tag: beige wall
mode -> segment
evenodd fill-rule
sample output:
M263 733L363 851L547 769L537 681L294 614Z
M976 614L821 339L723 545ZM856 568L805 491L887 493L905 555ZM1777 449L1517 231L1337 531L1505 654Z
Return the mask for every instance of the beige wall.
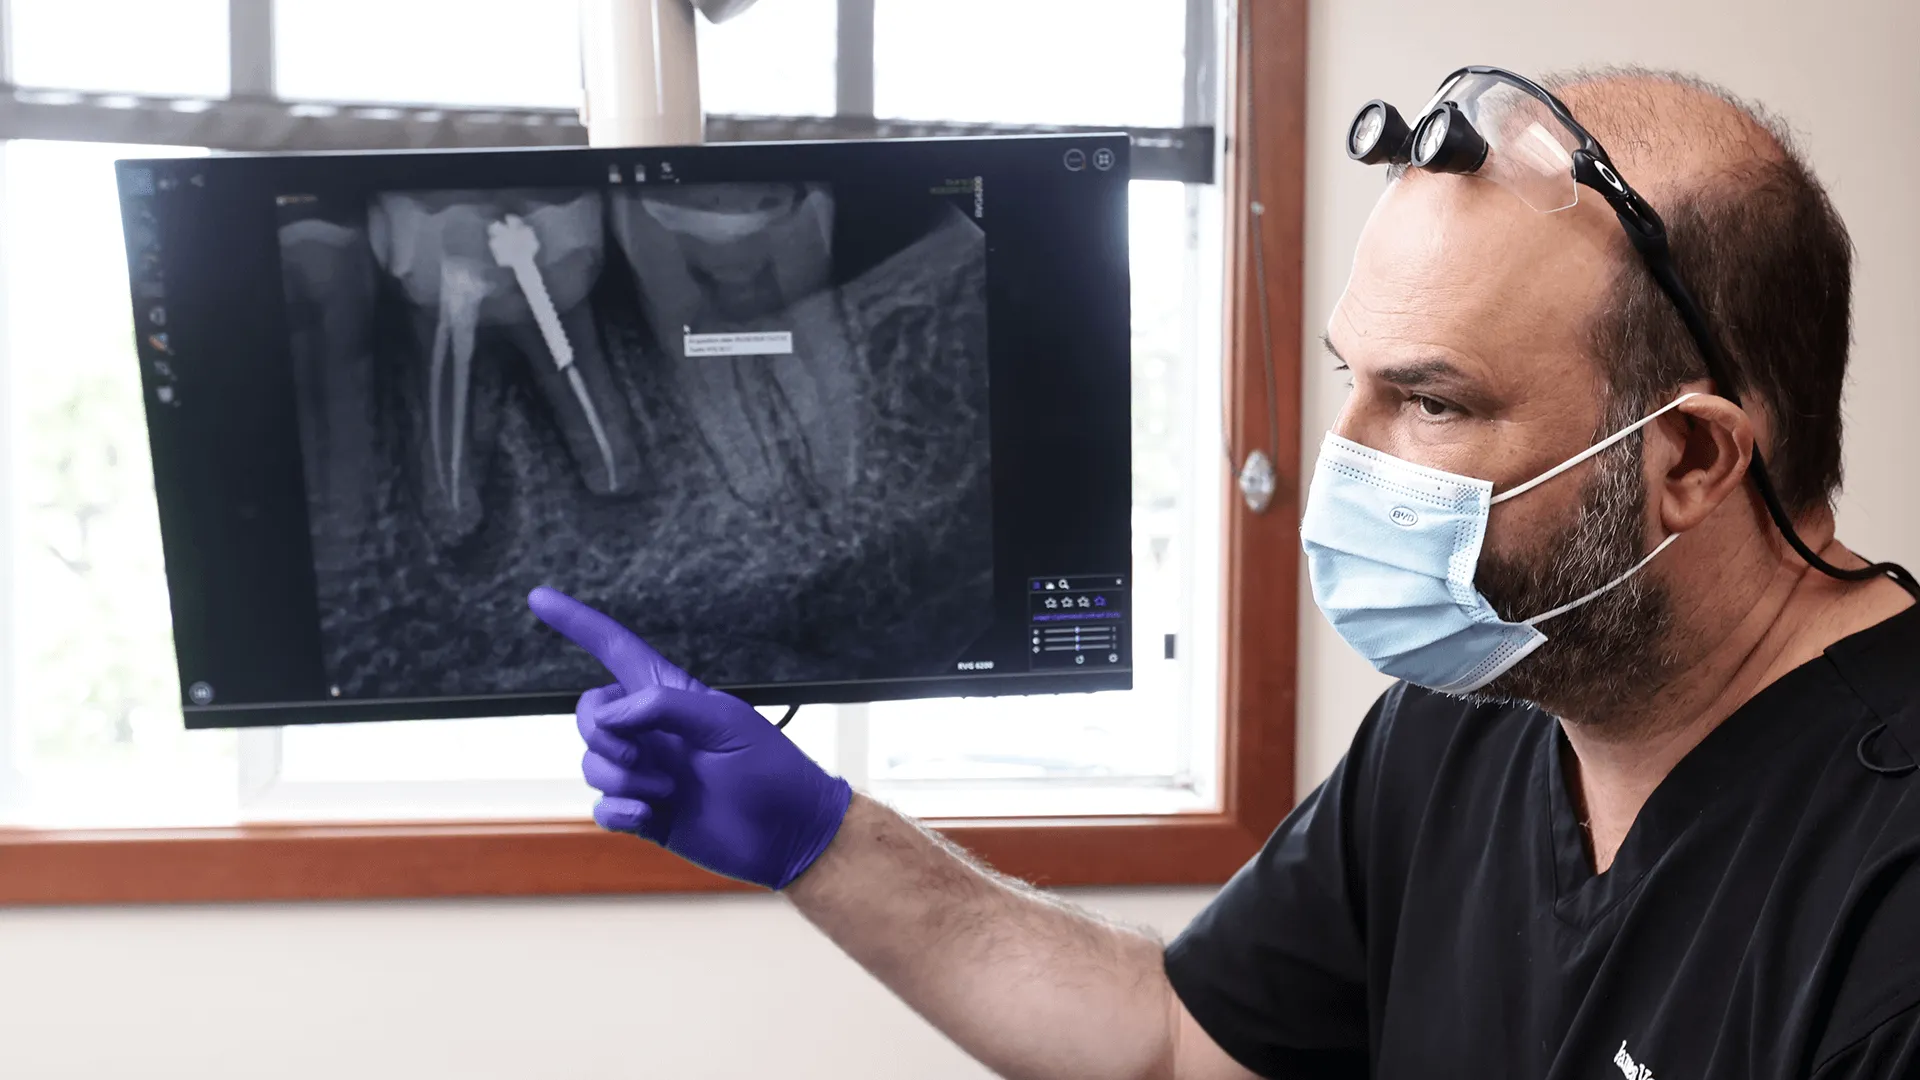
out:
M401 904L0 913L0 1077L461 1077L975 1077L983 1075L770 897L709 899ZM1920 5L1906 0L1840 0L1813 8L1796 0L1621 0L1608 4L1502 0L1322 0L1313 12L1306 311L1316 325L1340 293L1352 244L1380 181L1338 151L1350 110L1376 95L1416 108L1444 72L1462 62L1494 62L1530 71L1580 62L1632 61L1689 68L1772 104L1801 128L1860 248L1858 366L1849 399L1851 488L1842 510L1843 534L1870 553L1920 562L1911 414L1920 398L1920 98L1909 50L1920 37ZM1333 763L1380 683L1309 611L1302 613L1301 781L1311 784ZM1079 898L1115 916L1173 933L1205 902L1205 890L1101 890ZM1341 390L1313 352L1306 389L1310 454Z
M863 974L777 897L324 905L0 914L0 1076L10 1080L101 1080L190 1077L196 1080L617 1080L776 1077L786 1080L877 1078L952 1080L989 1075ZM1205 900L1204 889L1083 892L1075 898L1126 921L1175 932Z

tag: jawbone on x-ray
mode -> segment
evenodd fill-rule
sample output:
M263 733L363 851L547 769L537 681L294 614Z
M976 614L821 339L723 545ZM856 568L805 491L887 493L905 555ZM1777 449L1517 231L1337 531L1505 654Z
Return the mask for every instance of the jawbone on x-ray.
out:
M344 697L515 693L589 684L592 662L531 632L521 601L531 584L552 583L610 611L708 682L826 681L941 672L991 621L992 555L984 233L956 209L941 203L892 255L861 269L835 263L835 200L826 185L715 184L651 189L380 192L360 208L283 216L281 240L328 678ZM716 334L772 343L709 354L686 347Z

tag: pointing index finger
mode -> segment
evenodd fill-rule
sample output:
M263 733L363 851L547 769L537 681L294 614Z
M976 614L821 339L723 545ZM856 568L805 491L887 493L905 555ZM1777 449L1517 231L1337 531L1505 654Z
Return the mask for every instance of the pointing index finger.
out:
M661 685L679 689L704 689L699 683L662 657L636 635L612 618L554 589L542 587L534 590L528 597L529 607L541 620L598 659L629 693L648 686Z

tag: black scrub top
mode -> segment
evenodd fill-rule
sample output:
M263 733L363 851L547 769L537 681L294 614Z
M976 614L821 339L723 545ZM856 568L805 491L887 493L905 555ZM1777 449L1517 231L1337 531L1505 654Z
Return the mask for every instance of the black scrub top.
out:
M1401 684L1372 708L1346 757L1164 954L1167 973L1186 1009L1229 1055L1263 1077L1479 1077L1519 1080L1691 1080L1920 1078L1920 608L1913 608L1836 644L1761 691L1682 759L1643 806L1610 869L1595 875L1568 791L1560 724L1533 707L1474 705Z

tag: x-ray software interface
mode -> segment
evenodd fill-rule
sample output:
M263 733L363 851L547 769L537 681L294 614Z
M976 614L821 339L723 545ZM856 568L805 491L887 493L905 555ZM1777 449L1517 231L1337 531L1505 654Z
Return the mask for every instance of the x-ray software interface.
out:
M119 183L184 707L193 727L562 712L605 675L526 612L527 590L548 583L610 613L700 679L760 704L1129 687L1130 415L1126 138L1064 137L383 154L257 155L119 163Z

